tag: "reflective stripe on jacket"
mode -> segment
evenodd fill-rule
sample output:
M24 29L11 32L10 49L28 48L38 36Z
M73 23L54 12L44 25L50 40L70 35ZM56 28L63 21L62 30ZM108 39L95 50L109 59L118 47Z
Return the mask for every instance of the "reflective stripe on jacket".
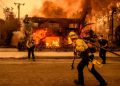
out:
M81 39L79 38L75 40L76 48L76 50L81 52L85 51L88 47L88 45Z

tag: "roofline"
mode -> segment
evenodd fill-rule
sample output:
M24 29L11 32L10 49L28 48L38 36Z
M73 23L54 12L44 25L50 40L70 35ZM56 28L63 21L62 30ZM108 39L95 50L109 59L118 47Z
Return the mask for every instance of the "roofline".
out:
M59 22L63 20L64 22L64 20L70 23L74 23L73 22L77 23L81 23L82 21L80 19L70 18L51 18L39 17L26 17L31 20L33 19L37 19L36 22L37 20L36 24L37 23L40 21L45 21L43 22L48 21L55 22ZM26 18L23 20L24 21Z

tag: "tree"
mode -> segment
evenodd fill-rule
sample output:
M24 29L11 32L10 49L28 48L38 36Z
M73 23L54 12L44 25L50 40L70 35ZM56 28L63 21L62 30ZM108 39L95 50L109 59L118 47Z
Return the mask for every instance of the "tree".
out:
M2 28L5 34L6 34L5 37L5 41L6 45L9 45L11 43L11 39L13 35L13 31L17 31L20 30L20 25L21 27L20 21L16 19L13 11L13 10L12 6L11 9L9 8L4 9L5 19L6 17L5 22L5 23L3 27Z
M3 29L6 34L5 41L7 46L8 45L11 43L11 39L13 35L13 33L11 32L20 30L20 21L19 21L12 16L8 16L10 17L5 20L5 26L4 24Z

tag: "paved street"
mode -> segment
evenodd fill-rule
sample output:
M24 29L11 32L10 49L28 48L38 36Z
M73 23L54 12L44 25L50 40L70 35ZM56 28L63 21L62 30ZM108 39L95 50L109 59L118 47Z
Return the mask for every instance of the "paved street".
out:
M70 68L72 61L72 59L36 59L36 61L29 60L23 59L0 59L0 86L76 86L73 81L75 79L77 79L77 69L76 69L78 63L81 59L76 59L75 62L74 66L75 68L74 70L71 70ZM113 58L107 58L107 64L104 64L102 68L95 66L96 70L101 74L108 84L108 86L120 86L120 58L115 58L115 57ZM99 83L92 74L88 71L87 67L85 67L84 72L85 86L98 86L99 84ZM99 58L94 58L100 62L103 61Z
M43 51L45 52L39 51L35 51L34 54L35 52L35 57L38 58L46 58L50 59L53 58L51 59L56 58L73 58L73 56L74 56L72 51L66 52L62 52L48 51ZM27 58L28 54L28 52L26 51L19 51L15 48L0 48L0 58ZM112 53L108 52L106 52L106 57L120 57L120 56L118 56ZM98 51L94 53L95 58L96 57L99 57L99 52ZM113 51L116 53L120 55L120 51Z

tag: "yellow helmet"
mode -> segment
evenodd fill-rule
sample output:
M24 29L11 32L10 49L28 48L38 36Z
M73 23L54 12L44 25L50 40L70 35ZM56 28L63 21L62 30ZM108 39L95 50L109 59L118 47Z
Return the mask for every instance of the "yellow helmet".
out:
M75 32L71 31L69 34L69 37L72 38L78 38L78 36Z

